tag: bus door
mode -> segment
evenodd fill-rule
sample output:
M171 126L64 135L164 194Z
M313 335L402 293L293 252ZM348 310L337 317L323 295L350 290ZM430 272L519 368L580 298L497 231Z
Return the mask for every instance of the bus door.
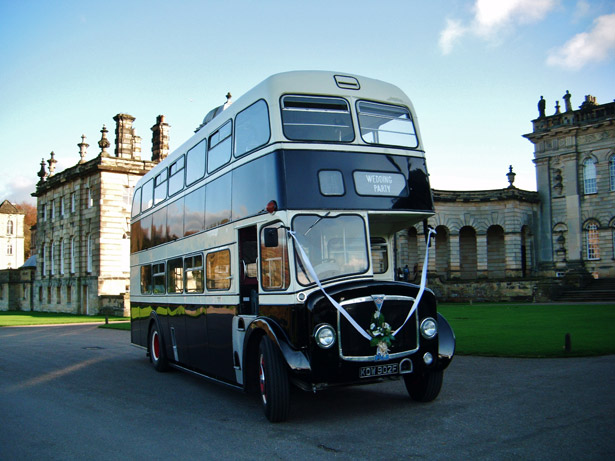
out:
M258 252L257 247L257 230L255 225L238 230L239 276L240 305L239 312L242 315L256 315L258 311L258 299L257 256Z

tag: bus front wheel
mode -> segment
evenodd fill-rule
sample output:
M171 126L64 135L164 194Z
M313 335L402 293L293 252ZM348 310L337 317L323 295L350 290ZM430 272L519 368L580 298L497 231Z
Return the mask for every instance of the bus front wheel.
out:
M287 371L279 350L269 337L264 336L259 344L258 365L259 391L265 415L270 422L278 422L285 421L288 416L290 405L290 392Z
M429 371L418 374L407 374L403 377L406 388L411 398L416 401L423 402L429 402L435 399L439 395L443 382L443 370L438 370L434 371Z
M150 331L149 342L149 353L150 361L156 370L162 372L168 370L168 362L164 347L163 339L160 333L158 326L154 323Z

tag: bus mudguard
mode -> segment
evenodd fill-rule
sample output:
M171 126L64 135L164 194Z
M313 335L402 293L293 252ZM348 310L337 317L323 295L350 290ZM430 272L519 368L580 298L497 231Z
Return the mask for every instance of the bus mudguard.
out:
M279 348L283 357L290 369L296 372L307 372L311 371L310 363L302 351L294 349L290 344L282 329L275 322L270 319L264 318L256 318L250 325L244 341L244 358L247 352L245 345L249 345L251 337L259 330L269 337Z
M456 339L452 329L445 317L438 313L438 334L439 340L438 363L438 367L441 371L448 367L454 355L456 343Z

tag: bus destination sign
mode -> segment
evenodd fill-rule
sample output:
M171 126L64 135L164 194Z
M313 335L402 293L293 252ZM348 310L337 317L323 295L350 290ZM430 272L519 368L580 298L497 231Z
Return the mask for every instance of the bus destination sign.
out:
M360 195L391 196L396 197L400 195L406 186L406 179L402 174L396 173L392 173L361 171L354 171L354 177L355 187L358 194Z

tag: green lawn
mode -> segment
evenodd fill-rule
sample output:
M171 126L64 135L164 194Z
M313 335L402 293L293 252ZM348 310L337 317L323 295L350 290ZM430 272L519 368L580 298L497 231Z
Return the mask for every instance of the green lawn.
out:
M615 305L572 304L536 305L527 303L523 304L442 304L438 306L440 312L447 318L455 333L457 341L456 353L462 355L504 356L515 357L559 357L615 354ZM35 325L92 322L104 322L105 316L83 316L36 312L0 312L0 326ZM102 327L129 330L131 325L123 317L109 317L110 324ZM571 352L564 352L565 336L569 332L571 339Z
M559 357L615 354L615 305L595 305L591 304L575 305L489 304L442 304L437 307L453 327L457 341L457 353L463 355L531 357ZM569 332L571 340L571 352L564 352L565 336Z
M61 324L80 323L99 323L105 321L105 316L85 316L70 314L64 314L40 312L0 311L0 327L11 326L36 325ZM109 317L109 322L125 321L129 319L122 317Z

